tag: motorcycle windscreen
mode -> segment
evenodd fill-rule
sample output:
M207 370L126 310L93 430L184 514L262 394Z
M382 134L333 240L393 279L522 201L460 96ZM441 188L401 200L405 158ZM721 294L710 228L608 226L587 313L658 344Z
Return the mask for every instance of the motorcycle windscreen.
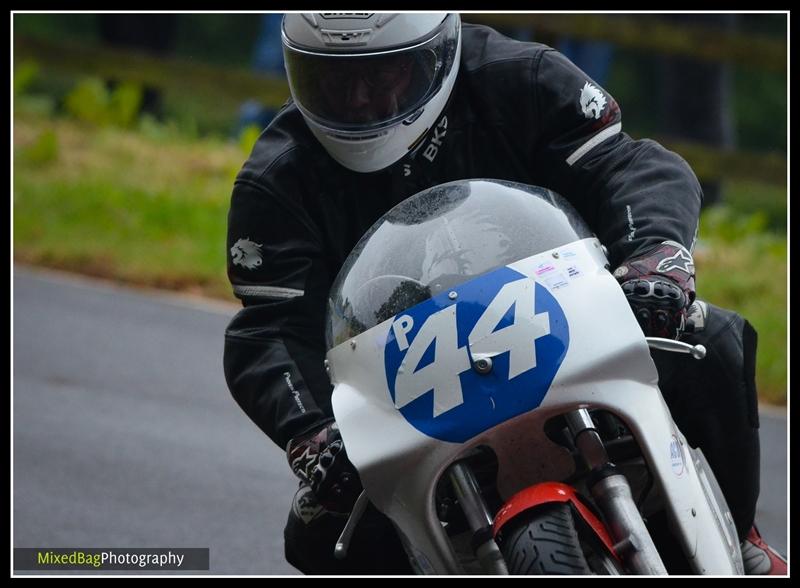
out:
M327 350L440 293L481 275L511 263L594 235L574 209L564 198L548 189L505 181L480 179L456 181L434 187L411 196L388 212L369 229L347 258L331 289L327 319L326 340Z

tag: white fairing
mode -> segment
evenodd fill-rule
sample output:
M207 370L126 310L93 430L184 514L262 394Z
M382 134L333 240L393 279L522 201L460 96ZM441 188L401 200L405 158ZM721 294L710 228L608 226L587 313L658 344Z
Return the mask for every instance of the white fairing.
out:
M387 383L386 345L391 331L402 334L405 325L396 326L396 316L329 350L328 357L334 389L332 404L350 459L357 467L370 500L396 523L411 544L421 568L428 573L463 573L434 510L434 490L439 477L454 460L476 445L488 445L496 451L499 462L498 485L503 498L540 481L565 479L574 467L566 450L551 443L542 432L544 422L553 415L583 407L607 409L623 419L638 441L666 499L672 522L697 573L737 574L716 514L706 498L688 445L674 424L657 386L657 374L644 338L616 281L605 268L607 262L597 239L584 239L512 264L507 267L524 275L530 289L543 285L562 310L569 329L569 343L551 385L538 406L482 431L462 442L443 441L417 430L397 406ZM469 337L472 352L492 357L492 351L524 349L533 340L555 328L555 316L530 312L529 325L514 332L524 335L527 341L505 341L489 328L478 338ZM459 401L461 391L447 388L454 380L446 374L432 384L441 408L433 420L444 418ZM445 343L437 343L435 363L447 362ZM535 362L521 353L509 362ZM517 310L515 321L522 321L523 310ZM462 312L455 301L454 312Z

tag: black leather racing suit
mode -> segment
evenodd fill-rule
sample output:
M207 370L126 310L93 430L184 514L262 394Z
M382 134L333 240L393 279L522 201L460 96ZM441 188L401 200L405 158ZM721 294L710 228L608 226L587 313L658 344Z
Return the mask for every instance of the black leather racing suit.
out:
M544 45L513 41L484 26L464 24L461 64L456 84L444 112L408 155L386 170L365 174L353 172L336 163L313 137L296 106L288 102L260 137L235 181L230 208L227 248L229 278L244 307L233 319L226 330L224 365L226 378L233 396L250 418L282 449L290 439L331 418L331 388L324 366L324 321L328 291L346 257L363 233L392 206L418 191L444 182L467 178L495 178L548 187L570 200L608 249L611 266L668 239L693 249L702 197L697 179L685 160L650 140L634 140L621 130L621 111L614 99L561 54ZM690 421L709 419L724 423L714 430L723 437L742 423L742 412L731 425L726 416L688 415ZM756 502L749 490L739 526L749 528ZM706 400L691 398L677 403L691 413L697 406L713 411ZM738 330L738 342L745 322L731 312L726 331ZM756 434L755 439L755 497L758 479ZM713 467L718 457L704 448Z

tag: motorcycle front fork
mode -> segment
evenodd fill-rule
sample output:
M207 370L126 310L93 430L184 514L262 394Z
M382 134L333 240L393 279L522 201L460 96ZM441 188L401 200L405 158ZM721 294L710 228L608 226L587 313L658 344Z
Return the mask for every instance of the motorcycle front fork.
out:
M592 471L588 484L591 493L607 524L609 533L614 541L614 550L623 562L626 568L635 574L650 575L666 575L667 572L636 505L627 479L609 460L605 447L587 409L579 409L565 415L574 444ZM472 532L475 552L484 570L491 574L508 574L504 559L492 535L493 517L482 498L479 487L469 467L463 463L455 463L448 471L449 477Z
M503 556L494 540L492 529L493 516L483 500L479 486L470 468L465 463L455 463L448 470L448 475L468 523L473 532L472 547L480 564L487 574L498 575L509 575ZM369 500L364 490L359 497L335 547L334 554L337 559L345 559L354 530L365 510Z
M652 575L666 575L667 571L664 565L634 501L627 478L619 472L609 460L603 443L587 409L580 409L566 414L566 420L575 445L585 460L591 471L587 484L594 500L604 517L610 534L615 543L614 550L624 563L625 567L635 574Z
M452 465L448 470L448 475L455 492L458 501L462 508L469 526L473 533L472 543L474 552L480 564L487 574L498 575L508 575L508 571L503 557L494 539L492 526L494 518L483 500L479 486L470 468L466 464L458 462Z
M564 415L575 446L592 471L587 484L594 500L604 517L610 535L615 543L614 550L623 562L626 568L635 574L650 575L666 575L667 572L636 505L627 479L609 460L604 444L587 409L579 409ZM457 462L449 468L447 474L473 534L472 544L475 554L486 573L496 575L508 575L506 563L494 539L492 530L493 516L483 499L479 486L472 471L465 462ZM335 554L337 558L345 557L352 533L366 506L368 499L365 491L360 497L336 547Z

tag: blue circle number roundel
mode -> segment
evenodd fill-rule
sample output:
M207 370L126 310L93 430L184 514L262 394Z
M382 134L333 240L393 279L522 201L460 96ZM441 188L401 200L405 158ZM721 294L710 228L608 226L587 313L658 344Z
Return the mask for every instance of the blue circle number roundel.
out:
M569 329L565 314L555 298L545 287L511 268L503 267L440 294L395 316L385 347L385 372L392 402L409 423L424 434L444 441L463 442L494 426L539 406L548 390L569 348Z

